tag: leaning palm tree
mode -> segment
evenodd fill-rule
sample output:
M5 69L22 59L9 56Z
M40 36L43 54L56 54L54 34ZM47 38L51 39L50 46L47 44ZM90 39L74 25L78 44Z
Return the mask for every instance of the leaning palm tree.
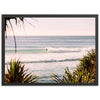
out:
M11 58L10 64L10 68L7 67L7 73L5 75L5 82L8 83L35 83L39 78L39 76L33 75L32 74L27 72L28 70L27 68L25 71L24 67L25 69L25 65L21 65L21 63L18 59L16 62L16 59L12 61L12 60Z
M13 25L11 21L12 19L15 20L16 25L22 23L24 24L22 25L24 25L25 22L31 25L31 26L35 26L33 24L25 19L25 17L16 17L12 16L14 17L5 17L5 34L7 39L7 28L11 28L13 33L14 40L15 46L15 53L17 50L16 38ZM35 18L34 21L36 21ZM31 17L31 19L32 19L32 18ZM8 24L9 24L9 25L8 26ZM24 27L24 26L23 26L23 27Z
M7 28L9 28L8 23L9 23L11 28L13 32L14 41L15 45L15 53L17 49L16 41L15 32L14 34L13 26L11 22L11 19L14 19L16 23L17 26L18 22L18 19L21 23L22 21L24 25L24 17L17 17L19 18L15 17L6 17L5 20L5 27L6 25L5 30L5 34L7 38Z

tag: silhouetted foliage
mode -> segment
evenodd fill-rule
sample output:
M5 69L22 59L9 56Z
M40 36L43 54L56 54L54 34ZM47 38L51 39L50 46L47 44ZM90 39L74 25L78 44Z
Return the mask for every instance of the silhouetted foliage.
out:
M37 81L39 76L31 75L31 73L27 73L28 69L24 70L26 69L24 69L25 65L21 65L21 63L18 59L17 61L15 60L12 61L11 59L10 64L10 68L7 67L7 73L5 75L5 82L10 83L33 83Z
M76 70L75 70L71 73L68 68L68 66L65 70L65 72L62 78L60 78L56 75L53 73L52 73L50 78L56 82L59 83L95 83L96 79L96 73L95 75L96 71L96 67L95 69L96 64L96 60L95 56L96 56L95 50L92 49L89 53L88 51L88 54L81 59L80 58L80 63L77 67Z
M7 38L7 33L6 35L7 31L6 33L8 26L7 22L9 22L11 28L13 32L14 41L15 45L15 53L17 50L16 39L15 34L13 28L13 26L11 22L11 19L14 19L16 23L17 26L18 22L18 18L19 20L19 21L23 22L24 25L24 17L5 17L5 24L6 28L5 26L5 33Z

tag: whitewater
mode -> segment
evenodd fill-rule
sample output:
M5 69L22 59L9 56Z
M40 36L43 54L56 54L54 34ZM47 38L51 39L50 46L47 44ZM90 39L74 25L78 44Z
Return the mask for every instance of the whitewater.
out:
M22 36L18 36L16 37L17 47L17 53L15 53L15 47L13 37L10 37L10 36L6 39L5 40L5 73L7 70L7 64L9 67L10 58L15 59L15 58L20 60L22 64L25 64L25 68L27 69L27 67L32 74L40 76L42 78L37 82L44 83L53 83L53 81L49 78L51 73L55 73L56 74L61 78L64 73L64 69L67 67L69 67L70 71L72 72L76 67L79 63L79 59L80 59L87 54L87 52L91 50L91 49L95 49L95 37L93 36L27 36L29 37Z

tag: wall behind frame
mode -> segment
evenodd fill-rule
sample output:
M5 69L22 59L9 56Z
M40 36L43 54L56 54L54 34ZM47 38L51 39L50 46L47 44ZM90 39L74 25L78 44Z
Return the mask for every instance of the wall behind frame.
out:
M17 99L24 100L30 99L43 100L60 100L67 99L88 100L92 99L90 100L98 99L99 97L100 90L100 86L61 86L63 87L59 86L56 87L52 86L41 86L43 87L37 86L20 86L22 87L16 86L8 86L10 87L4 86L0 86L0 98L2 98L4 100L14 100L12 99L19 100ZM28 1L21 0L23 1L17 0L17 2L16 2L12 0L8 1L7 0L3 0L0 4L0 14L7 14L5 13L12 14L51 14L49 13L54 14L100 14L99 0L94 1L86 0L82 1L78 0L72 0L68 1L64 0L59 1L57 0L53 1L55 0L46 1L48 0L39 0L35 1L31 0L32 1L26 0ZM0 55L1 53L1 45L0 46ZM1 81L1 73L0 75L0 83ZM0 17L0 21L1 23L1 15ZM0 73L2 69L0 67ZM0 23L0 28L1 28L1 24ZM1 38L1 36L0 34L0 40ZM1 40L0 41L0 45L1 44ZM100 56L99 54L98 57ZM99 70L100 72L100 67ZM1 61L1 57L0 60ZM1 66L1 62L0 63ZM99 37L100 39L100 36ZM100 81L100 78L99 79Z

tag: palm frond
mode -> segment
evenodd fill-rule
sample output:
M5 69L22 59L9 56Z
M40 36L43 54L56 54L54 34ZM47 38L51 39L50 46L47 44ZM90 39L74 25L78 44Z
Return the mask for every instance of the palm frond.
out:
M7 73L5 75L5 82L10 83L32 83L36 82L39 78L39 76L31 75L33 74L26 72L29 70L25 69L27 70L23 69L25 68L25 65L21 65L21 63L18 59L16 62L16 59L14 60L11 59L10 64L10 68L7 67Z
M95 71L96 73L95 64L96 66L95 61L95 57L96 55L95 50L92 49L90 52L88 52L86 56L84 56L81 60L80 58L80 63L77 67L72 73L70 72L68 66L65 70L65 72L62 78L60 79L59 80L58 76L53 73L52 75L51 73L51 79L56 82L59 83L94 83L96 78Z

